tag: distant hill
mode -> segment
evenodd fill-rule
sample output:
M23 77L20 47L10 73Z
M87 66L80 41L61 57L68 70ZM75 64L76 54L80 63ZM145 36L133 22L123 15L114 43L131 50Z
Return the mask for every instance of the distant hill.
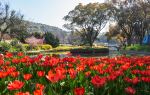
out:
M63 30L59 28L54 26L50 26L45 24L38 23L27 21L26 21L28 29L27 27L27 31L30 32L41 32L45 33L46 32L50 32L54 35L58 37L60 41L60 43L64 43L62 44L67 43L68 32Z

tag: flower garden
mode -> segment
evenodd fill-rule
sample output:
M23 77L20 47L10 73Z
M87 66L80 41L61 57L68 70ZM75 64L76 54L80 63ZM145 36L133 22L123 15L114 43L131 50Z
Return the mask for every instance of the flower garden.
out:
M35 57L30 57L20 52L18 54L14 55L8 52L4 55L0 55L0 95L150 95L150 56L140 56L142 57L135 56L133 57L121 56L110 58L106 57L96 58L83 58L79 56L75 57L68 56L64 58L60 58L48 56L44 56L40 54Z

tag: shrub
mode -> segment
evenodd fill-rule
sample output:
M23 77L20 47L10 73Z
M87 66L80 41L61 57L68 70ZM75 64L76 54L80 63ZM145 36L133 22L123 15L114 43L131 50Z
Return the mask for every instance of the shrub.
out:
M13 39L10 43L11 47L9 51L12 52L25 51L25 49L19 41L18 39Z
M12 52L25 51L25 48L21 45L23 44L19 43L20 42L16 39L13 39L10 43L10 44L6 42L0 42L0 48L1 46L0 52L3 53L6 51Z
M34 46L34 47L28 44L23 44L23 48L24 46L25 50L29 51L30 50L48 50L52 49L52 46L47 44Z
M43 44L45 45L41 45L41 49L44 50L48 50L52 49L52 46L48 44Z
M14 45L10 51L12 52L16 52L23 51L27 50L21 45L23 44L17 44L15 47ZM13 51L11 51L11 50L12 50Z
M0 42L0 48L1 46L0 52L2 53L9 50L11 47L12 46L8 43L4 42Z
M44 38L40 39L38 39L33 36L32 37L26 38L25 42L31 46L33 47L39 45L43 44L44 40Z
M22 45L25 49L25 50L29 51L27 50L31 50L31 46L28 44L22 44Z
M70 52L74 54L78 53L85 54L99 53L109 53L109 49L107 48L79 48L75 49L72 49Z
M17 46L15 45L19 44L19 40L15 39L14 39L9 43L13 46Z
M59 46L59 39L52 34L53 33L48 32L46 33L45 34L45 40L46 44L49 44L54 48L58 46Z

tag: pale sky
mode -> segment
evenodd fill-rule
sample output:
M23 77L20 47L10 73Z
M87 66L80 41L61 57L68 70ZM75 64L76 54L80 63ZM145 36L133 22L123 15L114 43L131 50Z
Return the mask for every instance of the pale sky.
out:
M49 25L58 27L63 29L63 24L67 23L62 19L66 14L67 16L68 12L74 9L74 7L80 3L86 4L92 2L104 2L104 0L0 0L1 1L9 4L11 8L11 9L15 9L17 11L22 12L20 13L24 14L25 19L28 20Z

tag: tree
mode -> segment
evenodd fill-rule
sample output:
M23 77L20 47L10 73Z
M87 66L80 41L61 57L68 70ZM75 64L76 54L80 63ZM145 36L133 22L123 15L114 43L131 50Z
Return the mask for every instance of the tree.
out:
M136 34L140 42L141 45L146 32L149 30L150 20L150 4L146 2L147 1L145 0L145 3L144 1L139 1L137 6L138 6L135 11L136 11L137 14L134 15L138 18L137 19L135 23L135 28L134 28L136 32Z
M43 38L43 36L44 34L40 32L34 32L30 35L32 35L38 39Z
M20 42L25 43L25 39L31 35L29 34L31 33L27 32L27 26L28 28L27 24L28 23L26 23L22 20L21 19L19 26L17 23L13 28L12 26L9 30L11 31L8 33L12 38L17 38Z
M81 38L85 41L87 41L87 42L91 47L93 44L100 32L105 26L108 20L109 11L108 11L110 7L108 4L104 3L90 3L86 5L82 5L81 3L75 7L74 10L70 11L64 18L65 20L70 22L70 23L66 25L70 27L68 28L75 32L78 32Z
M78 32L74 32L72 30L68 37L68 39L67 39L69 44L74 45L82 45L81 37L76 33Z
M148 14L150 12L148 12L150 8L148 3L140 0L128 0L122 1L116 0L115 5L112 1L112 5L114 6L113 10L114 14L114 19L117 23L121 31L120 32L121 35L125 35L124 36L127 40L127 44L130 45L131 45L133 40L135 40L132 38L137 38L140 44L141 44L146 32L148 28L148 22L147 24Z
M36 46L42 44L43 44L44 40L44 38L40 39L38 39L33 36L28 38L27 39L26 37L25 42L32 46Z
M22 25L24 25L23 22L23 14L22 16L19 12L18 14L15 10L10 10L10 8L8 4L2 4L0 1L0 35L1 33L0 42L2 39L3 35L7 33L8 34L12 34L10 35L17 33L15 32L21 31L25 29L25 26L23 29ZM15 31L13 31L14 29ZM17 29L18 31L16 31ZM13 33L10 33L11 32Z
M52 45L53 48L57 47L58 45L59 47L59 39L52 34L53 33L47 32L46 32L44 36L45 36L45 42L48 44Z
M109 25L109 30L110 31L106 32L105 36L106 36L108 41L114 39L122 46L126 46L125 39L125 35L118 25L119 24L115 24L113 25Z
M124 8L123 7L124 6L120 6L123 8L118 9L120 10L117 10L116 14L115 14L118 25L122 31L122 32L125 36L127 39L128 46L129 45L131 45L131 39L133 32L133 30L134 26L133 28L134 20L133 22L134 18L133 20L134 15L134 11L132 10L130 9L132 8Z

